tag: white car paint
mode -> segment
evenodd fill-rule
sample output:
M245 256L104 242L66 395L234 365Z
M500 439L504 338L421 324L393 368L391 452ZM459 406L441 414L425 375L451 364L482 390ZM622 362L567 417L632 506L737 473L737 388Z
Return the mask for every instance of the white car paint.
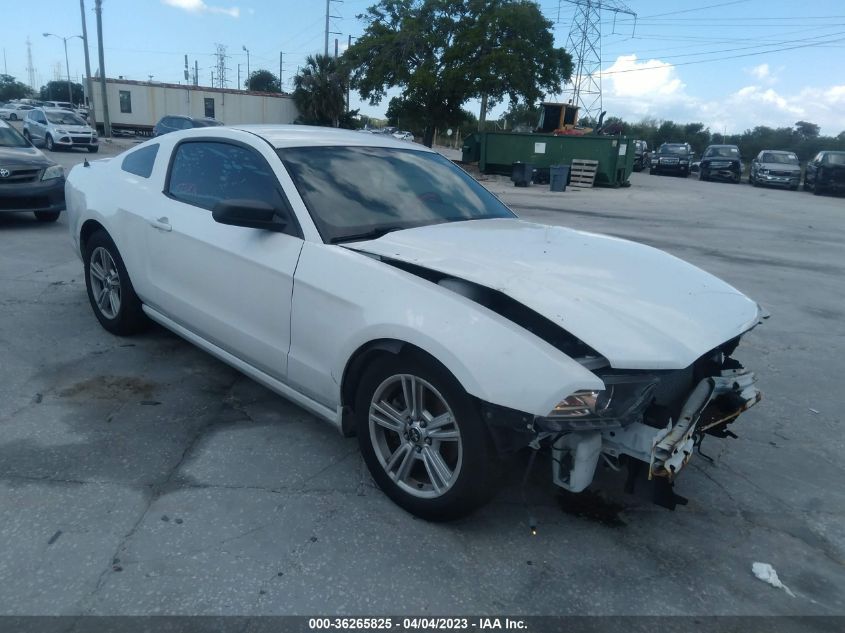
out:
M686 367L707 351L751 328L759 320L758 305L729 285L702 270L657 249L613 237L508 219L496 219L442 224L391 233L375 241L352 243L349 248L409 262L501 291L548 318L598 351L617 369L677 369Z
M296 126L244 126L187 130L155 138L118 157L75 167L68 177L66 192L70 232L79 253L81 229L90 220L103 226L115 242L146 313L156 321L340 428L343 418L342 382L351 358L365 345L386 339L415 345L441 362L468 393L485 402L542 419L570 394L603 391L605 384L585 359L573 358L529 330L467 296L392 265L390 260L409 263L498 291L563 328L604 356L597 360L615 369L678 370L753 327L761 316L757 305L731 286L667 253L620 239L508 219L455 222L396 231L374 240L335 244L325 244L276 150L307 146L363 146L409 150L409 144L384 136ZM216 223L209 212L163 195L171 152L180 141L193 138L224 139L247 146L265 159L286 195L303 237ZM578 462L579 473L556 473L555 480L572 490L589 482L598 457L574 441L555 449L591 456ZM124 157L152 146L160 147L149 179L122 170ZM669 432L641 425L638 442L652 447ZM601 448L652 460L640 446L618 446L605 439ZM760 395L750 386L744 399L749 407ZM753 386L753 375L745 371L743 380ZM416 144L411 151L431 152Z

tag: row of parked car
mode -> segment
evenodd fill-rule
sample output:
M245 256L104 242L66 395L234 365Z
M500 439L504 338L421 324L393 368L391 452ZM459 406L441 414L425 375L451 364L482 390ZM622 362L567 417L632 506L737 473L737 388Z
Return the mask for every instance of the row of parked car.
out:
M711 145L706 148L700 161L695 161L695 154L688 143L663 143L655 153L651 154L645 141L636 141L635 170L649 169L649 174L666 174L684 177L697 172L700 181L718 180L736 183L741 182L744 168L739 148L735 145ZM761 150L751 162L748 181L753 186L769 185L786 187L796 191L801 183L801 167L799 159L793 151ZM845 191L845 151L823 150L808 162L804 170L803 188L818 195L827 191Z
M59 109L69 111L87 120L89 115L88 107L82 106L75 106L69 102L59 101L41 101L28 99L4 103L0 102L0 119L16 121L25 119L27 113L37 108Z

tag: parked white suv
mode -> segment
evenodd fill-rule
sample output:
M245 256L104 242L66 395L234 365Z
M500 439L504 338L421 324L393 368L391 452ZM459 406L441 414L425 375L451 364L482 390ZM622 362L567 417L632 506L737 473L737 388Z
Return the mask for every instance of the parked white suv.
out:
M45 146L47 150L54 151L61 148L86 147L90 153L96 153L99 149L99 142L96 131L87 124L79 115L65 109L37 108L28 112L24 121L23 134L32 143Z

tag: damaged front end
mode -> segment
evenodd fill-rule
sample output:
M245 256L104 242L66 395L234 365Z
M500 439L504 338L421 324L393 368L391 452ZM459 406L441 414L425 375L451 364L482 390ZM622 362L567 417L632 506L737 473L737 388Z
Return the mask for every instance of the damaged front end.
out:
M620 373L595 371L606 383L609 401L603 408L597 407L589 412L582 407L580 417L559 419L555 414L561 405L550 416L534 419L535 429L542 434L556 434L551 443L554 483L571 492L583 491L592 481L599 459L605 459L612 467L627 462L629 473L628 489L632 490L638 474L645 469L648 480L659 479L655 488L655 502L671 508L686 501L671 491L671 482L689 461L696 446L700 446L705 434L721 437L737 437L728 427L746 410L761 400L761 393L755 386L756 376L729 356L738 343L738 338L700 359L691 367L681 371ZM590 431L576 431L578 424L591 424ZM615 393L620 395L614 407Z
M579 391L559 403L547 416L526 418L520 437L536 448L547 446L551 449L553 482L569 492L581 492L592 482L600 461L619 471L624 465L628 470L627 490L632 493L636 481L643 475L654 483L655 503L673 509L676 504L687 502L672 491L673 480L689 461L705 436L736 437L729 427L740 414L761 400L761 392L755 387L756 376L730 356L738 344L738 337L701 358L688 368L675 371L620 371L608 367L592 369L605 383L605 391Z

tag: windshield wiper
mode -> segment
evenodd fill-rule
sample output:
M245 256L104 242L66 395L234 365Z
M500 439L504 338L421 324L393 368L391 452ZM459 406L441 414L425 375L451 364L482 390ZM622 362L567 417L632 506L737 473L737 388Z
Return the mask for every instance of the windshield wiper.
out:
M394 231L401 230L408 227L398 226L379 226L362 233L338 236L330 239L328 243L335 244L352 241L376 239L386 234Z

